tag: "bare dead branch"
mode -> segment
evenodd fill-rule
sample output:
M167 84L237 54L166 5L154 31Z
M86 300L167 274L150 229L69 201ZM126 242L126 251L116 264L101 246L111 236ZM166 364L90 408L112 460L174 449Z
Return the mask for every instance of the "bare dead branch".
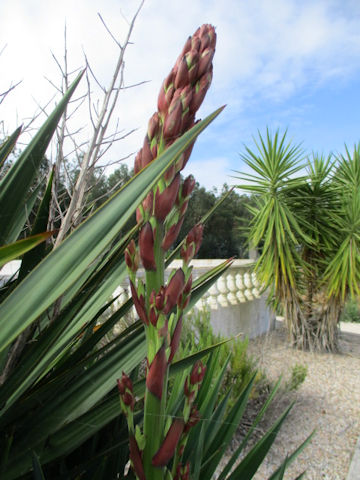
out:
M3 102L10 92L14 90L18 85L22 83L22 80L19 81L13 85L12 85L5 91L1 93L0 94L0 105Z
M106 24L102 17L100 13L98 11L98 15L103 25L110 36L119 48L121 49L123 48L119 41L118 41L112 33L111 31Z
M124 84L124 55L127 47L130 43L130 39L136 19L145 1L142 0L129 25L128 31L123 45L117 40L107 27L100 14L100 19L111 37L116 43L120 49L119 54L109 86L106 89L102 88L91 69L88 60L85 55L87 67L88 99L88 107L93 128L93 137L89 140L88 147L81 158L80 171L73 192L72 198L58 234L55 245L56 247L61 243L68 231L80 221L82 217L83 204L89 178L94 170L96 163L112 145L119 135L117 131L114 137L106 137L106 133L121 91ZM92 107L91 96L90 81L89 74L94 80L104 93L101 108L99 109ZM96 115L96 120L93 116L93 110Z

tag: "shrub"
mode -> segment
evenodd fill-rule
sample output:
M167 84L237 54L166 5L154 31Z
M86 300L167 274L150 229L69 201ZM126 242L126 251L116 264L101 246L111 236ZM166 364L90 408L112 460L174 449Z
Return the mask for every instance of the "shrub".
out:
M344 311L342 312L341 321L344 322L349 322L360 323L360 311L359 300L351 299L349 299L345 305Z
M219 347L219 362L217 366L218 373L224 364L228 361L228 366L226 370L222 384L222 390L226 392L231 390L231 395L229 401L229 407L232 406L256 371L256 362L247 352L248 338L243 339L239 338L231 338ZM184 356L185 353L194 353L197 351L222 342L226 340L221 334L216 334L211 325L209 310L193 310L188 316L184 323L182 339L181 340L180 356ZM261 375L257 373L254 389Z
M291 367L291 376L289 380L286 384L285 388L290 391L295 390L297 390L300 386L305 380L307 375L308 368L307 365L303 365L298 363Z

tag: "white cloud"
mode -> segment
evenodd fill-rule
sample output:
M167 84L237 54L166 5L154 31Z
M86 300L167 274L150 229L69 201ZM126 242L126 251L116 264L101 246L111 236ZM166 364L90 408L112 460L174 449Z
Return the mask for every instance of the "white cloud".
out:
M232 178L229 176L233 174L230 169L229 159L225 157L208 158L200 160L192 157L182 173L185 176L192 174L196 180L204 187L210 191L214 186L220 190L224 183L230 184L234 183Z

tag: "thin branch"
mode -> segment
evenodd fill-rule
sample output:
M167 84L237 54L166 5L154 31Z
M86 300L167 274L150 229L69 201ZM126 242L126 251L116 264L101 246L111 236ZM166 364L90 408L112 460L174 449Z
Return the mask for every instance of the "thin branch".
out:
M122 50L123 48L119 41L117 40L108 27L102 17L100 13L98 11L98 15L103 25L110 36L116 44Z

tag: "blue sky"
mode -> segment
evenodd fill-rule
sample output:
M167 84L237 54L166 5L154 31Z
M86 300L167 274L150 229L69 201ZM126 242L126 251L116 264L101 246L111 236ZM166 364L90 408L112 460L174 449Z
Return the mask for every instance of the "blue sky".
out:
M179 2L160 0L146 0L135 26L132 38L133 43L126 54L125 81L127 85L150 79L148 84L124 91L115 114L124 129L138 129L128 139L114 146L107 157L110 161L136 151L141 145L148 119L155 109L157 96L162 80L170 70L187 37L202 23L214 23L218 35L213 84L199 113L204 117L220 105L227 104L226 109L199 139L187 169L207 188L233 182L231 170L244 170L239 156L244 144L252 145L251 137L266 128L288 130L288 136L297 143L301 142L306 152L342 152L344 143L351 147L360 140L360 121L358 112L360 103L360 3L356 0L221 0L183 0ZM83 66L83 48L101 82L108 83L117 49L96 16L99 11L115 35L123 36L126 26L123 15L129 19L140 2L133 0L84 0L59 2L38 0L2 0L0 7L0 49L6 46L0 58L1 72L0 91L6 90L11 81L23 80L20 86L0 106L6 129L10 130L37 110L37 104L44 105L50 100L54 92L44 76L55 82L59 77L51 51L60 59L63 53L63 32L66 19L70 69ZM77 120L84 128L85 139L89 122L85 110Z

